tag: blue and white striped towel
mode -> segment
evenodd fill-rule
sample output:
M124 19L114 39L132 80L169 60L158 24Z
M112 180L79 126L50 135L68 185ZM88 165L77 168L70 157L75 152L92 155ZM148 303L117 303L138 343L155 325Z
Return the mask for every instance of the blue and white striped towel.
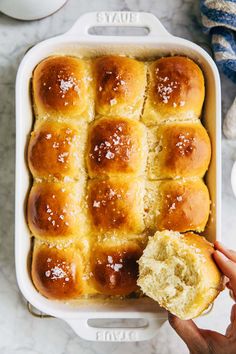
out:
M214 52L214 57L219 69L223 71L232 81L236 83L236 0L200 0L200 6L202 19L203 29L205 33L209 33L211 36L212 47Z

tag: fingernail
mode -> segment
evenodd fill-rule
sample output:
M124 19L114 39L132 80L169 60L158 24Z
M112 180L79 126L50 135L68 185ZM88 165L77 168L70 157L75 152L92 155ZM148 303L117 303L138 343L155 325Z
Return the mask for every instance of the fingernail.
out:
M221 252L217 250L214 252L214 253L218 255L222 260L226 262L230 261L229 258L228 258Z
M225 246L222 242L218 241L216 241L215 244L217 247L218 248L219 247L226 251L231 252L231 250Z
M225 246L219 241L217 241L213 244L218 248L218 247L225 248Z

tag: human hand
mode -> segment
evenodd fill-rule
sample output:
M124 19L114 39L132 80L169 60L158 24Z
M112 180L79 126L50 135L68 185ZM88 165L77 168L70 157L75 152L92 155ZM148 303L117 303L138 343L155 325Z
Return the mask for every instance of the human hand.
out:
M191 354L236 354L236 304L233 304L231 311L230 322L225 335L223 335L215 331L207 330L198 328L196 324L191 320L184 321L169 313L169 323L186 344ZM230 289L231 296L235 301L236 297L236 252L225 248L220 242L215 242L215 251L213 255L216 263L228 280L225 285Z

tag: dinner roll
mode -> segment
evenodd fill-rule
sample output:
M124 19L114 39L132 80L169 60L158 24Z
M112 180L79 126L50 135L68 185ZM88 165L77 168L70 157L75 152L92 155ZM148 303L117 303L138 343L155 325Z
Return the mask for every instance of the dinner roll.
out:
M164 57L153 62L149 67L149 86L147 94L147 98L142 119L147 125L152 125L167 119L182 120L198 118L200 117L204 99L205 91L203 74L199 66L193 61L186 57L175 56L171 57Z
M33 77L32 82L33 90L34 108L36 117L41 118L53 117L56 118L82 118L88 121L92 120L93 111L93 107L91 81L92 80L89 65L86 61L74 57L66 56L53 56L44 60L38 64L33 73Z
M195 231L200 232L204 230L209 217L210 205L210 201L208 189L202 180L197 178L191 179L165 180L157 182L146 182L146 191L144 199L145 221L146 226L150 231L154 232L157 230L171 230L183 232L190 231Z
M36 239L33 251L31 273L33 282L36 288L41 294L50 299L65 300L72 299L81 295L86 292L86 285L83 280L83 276L85 267L83 258L81 255L81 251L74 246L61 249L42 243Z
M155 128L149 130L148 136L149 148L147 168L148 179L160 179L182 177L189 177L193 176L198 177L203 177L208 168L211 156L211 146L209 137L204 127L200 123L184 122L181 123L174 122L162 124Z
M73 182L64 183L62 182L58 183L43 182L39 183L34 183L30 192L28 200L28 209L27 211L29 227L33 235L41 239L45 239L53 241L57 240L61 242L63 240L67 241L68 239L78 237L86 232L85 214L84 213L81 200L82 198L82 184Z
M144 63L128 57L120 56L108 55L96 59L93 66L94 72L94 76L96 81L95 108L98 114L109 116L115 116L139 118L143 106L146 81L146 68Z
M87 199L90 223L91 223L91 228L98 233L105 232L125 233L126 235L130 233L141 233L144 229L143 212L144 180L140 178L135 178L114 177L102 180L98 179L93 179L88 181Z
M99 292L106 295L127 295L137 290L138 265L137 260L142 256L143 247L135 241L130 241L128 240L122 243L117 240L110 240L96 244L92 250L90 259L94 285Z
M32 184L27 203L27 220L34 247L32 253L32 280L40 293L50 299L69 300L90 296L104 298L108 296L138 296L142 293L137 285L138 267L137 261L141 256L149 235L154 235L156 231L169 230L183 232L191 231L202 232L208 220L210 209L210 199L208 190L202 179L208 168L211 156L211 145L207 132L201 124L200 116L204 98L204 81L202 71L194 61L182 56L166 57L150 62L121 55L105 55L97 57L95 52L89 59L68 55L53 55L43 60L37 65L32 74L31 94L35 120L28 147L28 164L32 177Z
M212 257L215 248L204 237L191 233L181 234L177 232L170 231L166 231L158 232L152 237L150 237L142 256L139 261L139 273L138 284L146 295L157 301L163 307L178 317L184 320L190 319L199 316L214 300L223 288L223 277L216 265Z
M62 179L67 176L71 178L79 178L80 174L85 173L84 159L83 156L85 147L86 137L86 125L78 125L52 121L44 121L37 124L34 131L31 134L28 150L28 162L30 170L33 176L37 178L47 178L54 177L58 179Z
M106 175L110 176L124 174L132 174L139 175L144 173L146 162L147 153L146 130L144 125L137 121L126 118L104 117L97 120L90 125L88 138L87 164L89 176L92 177Z

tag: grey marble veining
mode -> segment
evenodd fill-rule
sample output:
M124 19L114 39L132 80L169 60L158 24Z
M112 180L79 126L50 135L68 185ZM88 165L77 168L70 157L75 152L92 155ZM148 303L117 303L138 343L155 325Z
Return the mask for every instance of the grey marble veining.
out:
M73 354L77 353L96 354L112 353L116 354L127 353L136 353L184 354L188 352L184 344L177 336L167 323L160 330L158 336L148 342L124 343L94 343L84 341L77 337L64 321L56 319L38 319L31 316L28 312L17 287L14 266L14 161L15 133L14 100L14 85L17 68L26 50L33 45L42 40L68 30L80 14L90 11L107 10L122 10L149 11L154 13L171 33L199 43L206 42L207 38L202 33L199 24L198 0L120 0L114 1L104 0L70 0L63 8L52 16L39 21L25 22L14 20L0 14L0 155L1 159L0 170L0 230L1 234L0 255L0 354ZM236 200L233 196L230 184L230 173L233 162L236 158L236 142L223 140L222 154L223 160L223 210L222 214L223 226L222 238L229 247L236 248ZM214 310L208 316L195 320L200 326L224 332L229 320L229 313L232 302L226 290L215 302ZM236 88L226 77L222 76L222 99L223 113L224 115L236 94Z

